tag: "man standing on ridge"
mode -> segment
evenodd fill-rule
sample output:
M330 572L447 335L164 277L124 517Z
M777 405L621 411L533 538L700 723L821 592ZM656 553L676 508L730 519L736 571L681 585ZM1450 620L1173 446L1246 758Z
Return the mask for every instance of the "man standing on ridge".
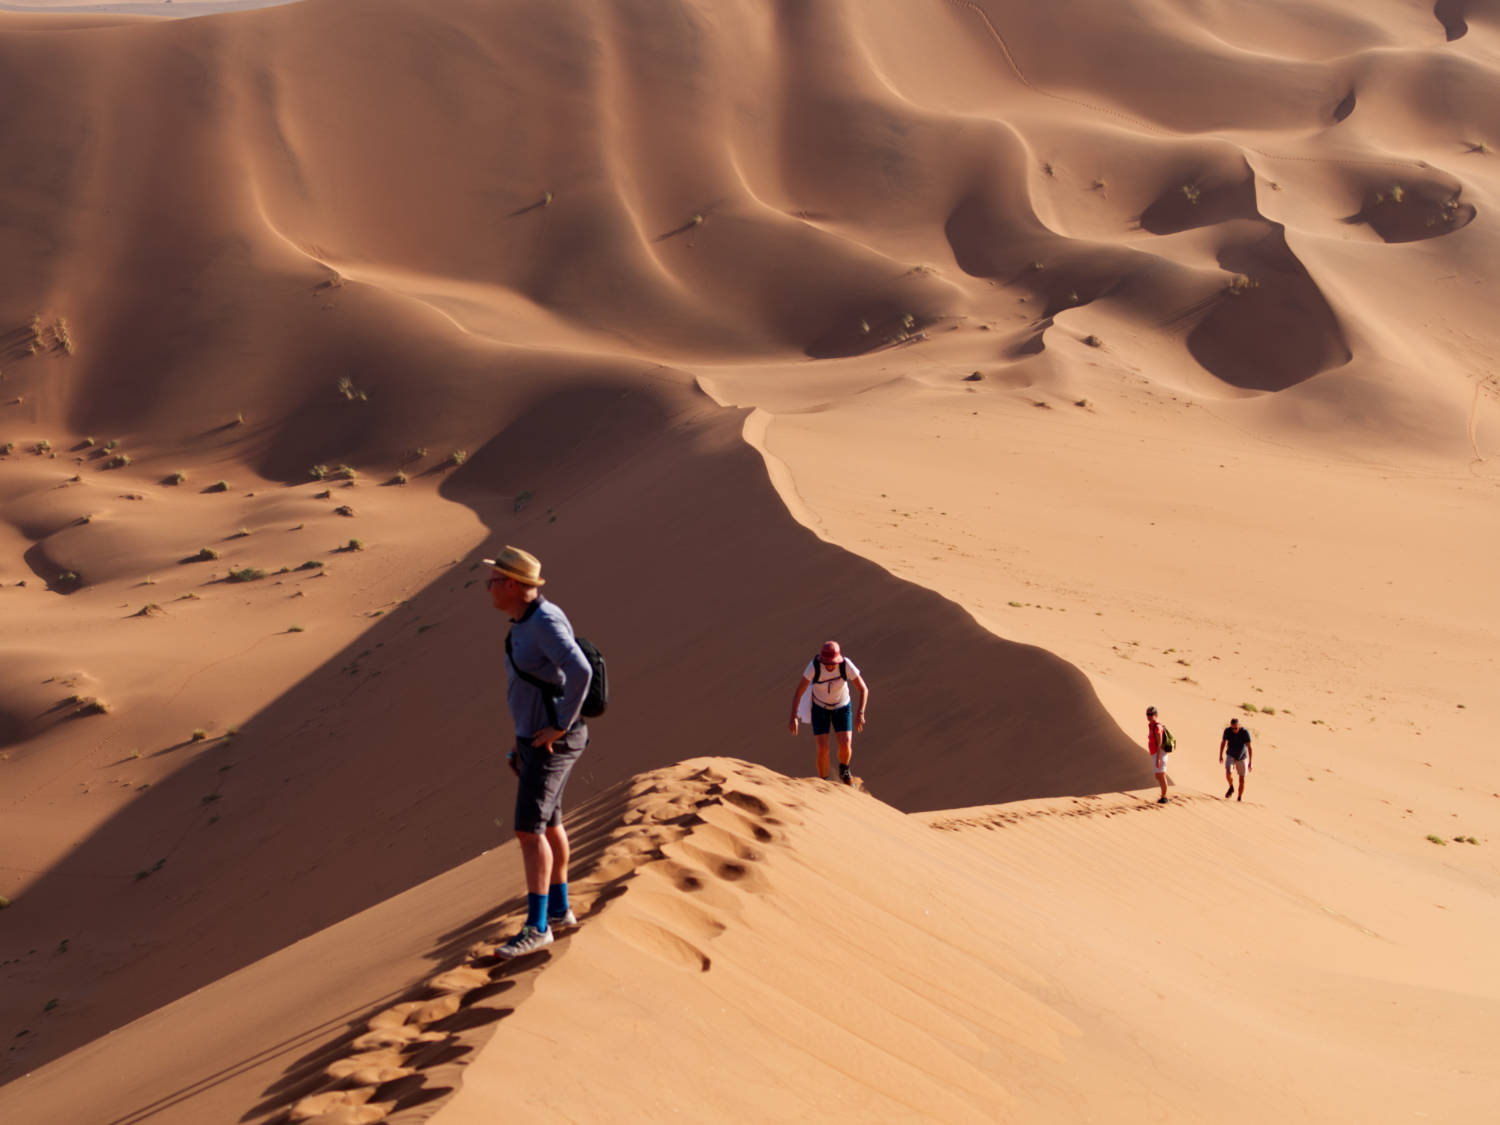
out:
M1164 725L1157 720L1158 711L1154 706L1148 706L1146 713L1148 724L1148 750L1153 758L1155 776L1160 787L1161 795L1156 803L1163 804L1168 803L1168 784L1167 773L1168 757L1172 747L1166 744L1168 736Z
M1253 753L1250 730L1241 727L1238 718L1232 718L1223 733L1219 750L1219 762L1224 765L1228 787L1225 794L1226 799L1236 793L1231 769L1238 773L1239 789L1237 800L1242 801L1247 772L1252 769Z
M809 715L817 748L817 770L820 778L827 779L829 774L829 728L838 735L839 779L846 785L853 785L851 770L853 732L864 729L869 690L857 667L843 656L838 642L830 640L822 645L819 654L807 666L794 693L789 729L794 736L798 731L800 710L804 694L811 690ZM850 683L859 694L857 711L851 698Z
M493 569L487 584L495 608L507 614L513 623L506 640L507 702L514 723L515 745L506 758L518 777L514 827L521 848L528 892L527 920L518 933L496 951L507 959L532 952L554 942L554 928L578 925L568 901L569 841L562 822L562 794L571 770L588 743L588 731L579 714L593 674L589 662L577 644L568 617L541 594L541 565L537 557L507 545L497 558L482 560Z

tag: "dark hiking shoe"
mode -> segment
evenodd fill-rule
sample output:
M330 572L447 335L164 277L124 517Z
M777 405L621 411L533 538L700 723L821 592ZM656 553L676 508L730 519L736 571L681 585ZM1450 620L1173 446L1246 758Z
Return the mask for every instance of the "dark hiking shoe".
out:
M1234 796L1234 787L1232 783L1226 791L1225 796L1227 798Z
M1168 804L1168 797L1163 796L1157 799L1157 804Z
M844 784L852 786L853 780L850 766L842 763L838 767L840 781Z

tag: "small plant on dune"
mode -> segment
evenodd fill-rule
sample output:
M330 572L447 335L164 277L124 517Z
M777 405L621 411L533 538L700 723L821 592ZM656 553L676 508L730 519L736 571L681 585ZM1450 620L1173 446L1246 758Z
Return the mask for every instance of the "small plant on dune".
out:
M1092 188L1101 192L1106 190L1108 186L1108 183L1106 179L1102 177L1097 177L1092 182Z
M95 446L95 439L90 436L83 438L80 443L80 447L87 448Z
M1226 292L1232 296L1238 296L1256 286L1256 282L1246 275L1242 274L1235 274L1226 284Z
M58 318L51 327L55 347L59 348L65 355L71 355L74 349L67 322L65 318Z
M404 472L398 470L390 479L388 483L394 485L404 485L408 483L408 477Z
M695 227L701 226L704 221L704 215L701 213L694 213L690 220L690 224Z
M190 591L179 596L176 600L200 600L200 596L195 592Z
M4 896L0 896L0 910L8 908L11 904L11 900Z
M554 198L553 192L549 190L543 192L540 202L543 207L549 207Z
M300 633L304 631L304 628L300 625L294 625L288 626L287 633Z
M42 439L33 445L33 451L38 455L44 455L50 453L52 449L52 445L48 439Z
M187 476L183 471L176 471L161 479L161 483L172 486L177 486L186 482Z
M214 492L218 493L227 492L229 488L228 482L222 479L204 489L207 492Z
M1186 184L1181 187L1182 192L1190 204L1196 205L1199 201L1201 194L1200 190L1195 184Z
M247 537L251 534L248 529L242 527L227 538L234 539Z
M354 552L363 550L364 545L361 539L355 538L351 538L344 547L338 548L339 551L346 552Z
M236 426L245 424L245 417L243 413L238 411L232 424Z
M132 460L129 455L121 453L109 458L105 463L104 467L107 469L116 469L128 466Z
M351 518L355 516L355 510L351 507L346 505L342 505L334 509L334 514L342 517Z
M448 463L456 467L465 463L468 457L468 451L460 449L450 452L447 459Z
M346 374L339 377L337 383L337 389L340 395L347 400L352 401L358 399L358 392L350 375Z
M1403 188L1400 184L1396 184L1391 187L1390 196L1392 202L1399 204L1403 202L1405 193Z
M424 447L418 447L407 451L403 456L401 464L406 464L411 463L425 459L428 455L428 450Z
M322 568L324 563L318 560L307 560L296 569L301 570L312 570Z
M118 439L112 439L103 446L104 451L111 452L118 446ZM93 439L88 439L88 444L93 445Z
M13 442L7 442L0 446L0 455L8 456L14 452L15 446Z
M339 479L348 480L352 480L356 478L357 472L354 468L346 464L342 464L338 466L333 475Z
M1273 706L1265 706L1260 709L1262 714L1274 716L1277 712L1277 708Z
M205 729L201 728L197 728L192 731L190 741L202 741L207 739L207 733Z
M1258 712L1259 708L1255 704L1247 702L1242 702L1240 705L1241 709L1247 712L1254 713Z
M1427 834L1426 839L1432 843L1441 846L1446 846L1447 842L1441 837L1435 834Z
M1101 338L1096 335L1091 334L1083 338L1083 343L1088 346L1094 348L1102 348L1103 342Z
M1044 271L1046 267L1044 262L1040 260L1033 260L1030 265L1030 269L1034 272L1040 272Z
M1468 145L1468 151L1475 154L1488 155L1492 152L1491 146L1487 142L1480 141Z
M226 581L235 582L244 582L260 580L266 577L266 571L260 568L248 567L231 570L226 577Z
M218 551L210 547L204 546L196 554L188 557L187 561L210 561L218 559L220 556Z
M70 571L62 571L56 577L56 584L61 585L67 585L79 582L79 576L76 572Z
M326 478L330 471L327 465L317 464L312 467L309 471L309 476L314 479L321 480Z
M102 699L87 697L79 700L76 714L83 716L106 714L110 711L110 705Z
M1053 163L1047 162L1042 164L1042 170L1044 174L1050 177L1055 175L1055 169Z

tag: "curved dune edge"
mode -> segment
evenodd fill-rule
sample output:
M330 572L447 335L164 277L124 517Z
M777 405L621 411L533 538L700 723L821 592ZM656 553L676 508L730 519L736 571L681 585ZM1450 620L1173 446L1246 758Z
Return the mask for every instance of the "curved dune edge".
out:
M472 559L515 537L547 557L571 612L640 660L622 671L622 700L683 696L680 706L621 705L595 790L676 754L711 748L805 774L807 742L772 741L741 715L780 715L790 688L779 658L834 632L881 671L877 722L858 753L874 793L905 810L1140 785L1145 762L1126 736L1151 698L1192 741L1177 776L1212 793L1214 733L1245 702L1274 765L1256 784L1269 802L1424 873L1401 902L1453 908L1444 869L1492 854L1428 843L1495 826L1484 735L1493 724L1495 400L1492 298L1495 76L1483 5L1398 10L1332 2L1255 25L1229 4L1201 8L1212 24L1136 0L1084 22L1077 4L666 5L674 31L561 3L538 10L539 55L487 3L393 4L379 25L332 0L219 20L143 24L129 53L118 20L0 19L0 49L17 89L0 343L2 439L62 447L6 458L0 548L13 560L0 729L19 805L7 809L6 886L26 889L3 923L24 953L6 981L9 1076L461 862L494 838L494 620L473 612ZM615 935L675 971L714 951L686 928L638 916ZM774 494L736 416L691 401L693 377L751 416L809 535ZM349 461L366 476L348 494L308 483L309 466ZM1476 970L1453 1027L1492 993L1482 960L1453 957ZM957 694L971 722L933 731L932 701ZM113 471L83 437L123 438L133 464ZM515 100L475 97L478 125L446 103L512 81ZM476 174L476 135L506 137L506 157ZM229 562L289 572L245 588L227 581ZM1454 916L1494 933L1486 903L1466 898ZM848 490L819 478L830 459L857 478ZM454 50L389 59L394 41ZM571 458L534 427L578 438ZM1359 1000L1314 979L1329 1007ZM1286 342L1286 365L1245 363ZM975 13L1004 35L1005 67ZM576 68L558 84L534 60Z
M1484 934L1467 921L1496 906L1463 875L1421 872L1392 859L1351 863L1351 846L1275 811L1189 794L1166 811L1139 794L1114 794L909 816L834 784L794 780L747 761L695 759L634 777L577 809L575 898L582 925L543 953L508 965L493 956L494 940L516 924L519 899L495 903L494 887L520 875L514 844L497 849L241 970L4 1089L0 1103L17 1113L60 1113L70 1120L398 1122L414 1112L447 1125L489 1120L502 1104L571 1119L659 1120L672 1112L719 1120L812 1111L835 1122L903 1112L925 1120L1042 1122L1087 1109L1124 1121L1201 1119L1317 1121L1341 1113L1478 1112L1494 1094L1481 1031L1493 1012L1472 972L1488 960ZM1440 885L1459 918L1414 918L1393 891ZM76 1076L130 1059L134 1083L110 1090ZM1259 1062L1251 1074L1220 1049L1223 1037L1253 1037ZM620 1029L649 1025L654 1046L621 1049ZM1413 959L1437 926L1449 957ZM1182 903L1167 914L1152 889L1169 879ZM1395 1003L1403 1011L1399 1027L1372 1016ZM1221 861L1224 846L1246 845L1232 865Z

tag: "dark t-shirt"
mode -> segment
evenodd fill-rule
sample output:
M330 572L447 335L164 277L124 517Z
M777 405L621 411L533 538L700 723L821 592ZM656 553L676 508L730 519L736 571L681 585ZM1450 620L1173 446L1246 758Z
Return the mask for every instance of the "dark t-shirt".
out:
M1225 728L1223 738L1227 743L1227 754L1236 759L1243 758L1246 753L1246 747L1251 743L1251 736L1248 730L1242 727L1237 730L1233 728Z

